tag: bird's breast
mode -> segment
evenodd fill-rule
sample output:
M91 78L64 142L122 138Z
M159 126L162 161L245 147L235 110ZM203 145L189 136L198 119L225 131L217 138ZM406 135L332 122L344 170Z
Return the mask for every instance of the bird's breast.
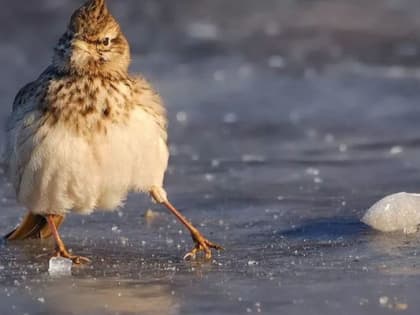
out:
M45 115L47 123L52 126L57 124L64 125L70 130L78 134L86 136L99 133L106 133L110 125L123 124L127 122L135 104L133 91L130 80L103 78L67 78L51 82L44 102L43 113Z

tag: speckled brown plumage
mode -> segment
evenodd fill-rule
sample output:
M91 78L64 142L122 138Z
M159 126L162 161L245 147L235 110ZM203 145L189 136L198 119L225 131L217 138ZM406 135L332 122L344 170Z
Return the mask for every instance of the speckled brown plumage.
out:
M24 86L16 96L8 126L8 146L6 154L10 177L16 190L18 201L28 208L29 212L21 226L7 236L8 240L45 235L53 235L57 245L57 254L72 259L75 263L88 262L85 258L73 256L67 251L56 229L62 222L62 217L70 211L87 214L97 209L111 210L120 206L130 191L148 192L158 202L165 205L190 231L197 246L187 256L194 257L198 251L204 251L207 258L211 257L211 248L222 248L204 238L198 230L170 204L162 184L168 161L166 112L161 98L145 78L128 74L130 52L128 43L118 24L109 12L104 0L89 0L72 15L68 28L59 40L54 52L53 62L36 80ZM46 218L39 221L39 216Z

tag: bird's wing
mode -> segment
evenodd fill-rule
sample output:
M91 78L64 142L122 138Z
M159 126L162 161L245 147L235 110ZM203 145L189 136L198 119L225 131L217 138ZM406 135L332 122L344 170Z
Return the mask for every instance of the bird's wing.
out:
M38 79L27 84L19 90L14 100L12 109L12 113L18 111L21 107L25 107L32 98L36 98L40 97L47 92L48 88L48 83L53 75L54 71L52 67L48 66L43 72ZM38 107L43 106L39 101Z
M34 81L27 84L18 91L17 95L16 95L13 103L12 112L18 111L20 107L24 106L28 99L32 93L30 92L33 91L36 87L38 82Z
M23 171L31 156L35 146L34 137L37 131L45 122L42 111L43 106L42 102L48 90L48 77L45 75L48 69L37 80L27 84L19 91L14 100L12 112L9 117L7 123L7 138L6 147L3 156L4 164L16 189L20 187L20 182Z
M160 96L157 92L147 80L142 77L138 76L133 78L134 88L135 101L135 105L139 107L146 112L151 115L154 120L158 125L160 127L162 139L166 142L167 140L167 116L163 101Z

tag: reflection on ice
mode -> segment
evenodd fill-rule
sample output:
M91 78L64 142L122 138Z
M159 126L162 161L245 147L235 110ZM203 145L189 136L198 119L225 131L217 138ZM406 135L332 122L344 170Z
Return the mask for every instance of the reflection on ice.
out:
M86 279L82 280L76 279L69 279L67 280L53 281L45 283L45 288L40 288L44 298L48 302L49 310L52 314L63 314L69 311L73 314L136 314L153 315L157 314L166 315L179 314L179 307L174 292L167 286L158 284L142 283L129 280L113 279L102 280L94 279Z

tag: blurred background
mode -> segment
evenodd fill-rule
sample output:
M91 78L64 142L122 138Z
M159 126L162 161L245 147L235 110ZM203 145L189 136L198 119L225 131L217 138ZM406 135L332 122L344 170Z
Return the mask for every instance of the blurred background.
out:
M420 243L415 236L376 234L358 221L365 210L385 195L401 191L418 192L420 173L420 88L420 2L412 0L108 0L109 6L130 41L133 60L131 71L143 73L164 97L169 112L171 160L167 178L167 188L174 203L215 241L227 247L210 265L184 263L180 258L191 245L189 237L164 210L154 206L161 218L151 223L143 215L151 203L142 196L130 196L124 210L113 214L96 214L87 218L70 217L63 228L63 236L71 248L94 259L93 267L74 270L71 288L63 288L61 281L48 278L46 260L52 244L36 243L0 247L0 313L66 314L76 305L72 314L137 314L142 300L141 314L228 314L261 313L314 314L392 314L397 311L415 315L420 304L416 294L419 281L418 250ZM4 123L18 88L37 77L50 62L54 45L65 29L71 14L82 2L66 0L0 1L0 102L0 119ZM13 192L3 176L0 192L0 231L9 230L24 212L15 202ZM115 286L121 295L115 296Z
M151 1L115 0L109 3L113 13L118 18L130 40L134 54L146 56L158 53L178 57L180 62L190 62L197 59L233 56L242 58L246 61L276 68L297 68L301 70L310 67L322 68L329 64L345 62L358 62L373 65L399 65L412 66L418 64L418 40L419 18L420 10L415 0L373 0L368 2L360 0L345 1L297 0L266 0L259 2L248 0L232 0L228 2L219 0L202 0L198 1L182 0L175 2L168 0ZM39 65L48 62L51 48L64 28L73 9L78 6L80 1L53 1L44 0L37 2L23 3L16 1L7 3L7 10L2 10L1 17L4 30L0 36L4 47L3 55L8 52L17 52L16 57L22 64L36 52ZM21 48L19 52L11 50L17 45ZM5 64L12 64L10 60Z

